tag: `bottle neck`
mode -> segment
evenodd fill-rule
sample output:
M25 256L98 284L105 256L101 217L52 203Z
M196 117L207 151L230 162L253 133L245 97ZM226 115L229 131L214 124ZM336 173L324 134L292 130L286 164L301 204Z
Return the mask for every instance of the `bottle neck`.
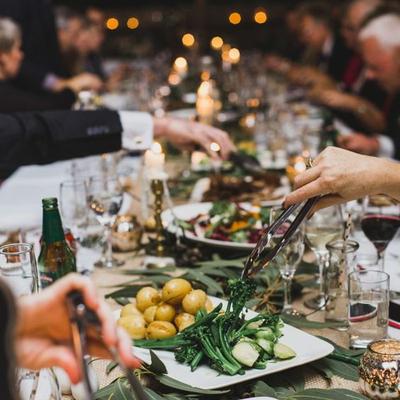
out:
M63 229L60 215L58 209L51 210L43 210L43 239L46 244L50 244L56 242L64 241L65 239L64 233Z

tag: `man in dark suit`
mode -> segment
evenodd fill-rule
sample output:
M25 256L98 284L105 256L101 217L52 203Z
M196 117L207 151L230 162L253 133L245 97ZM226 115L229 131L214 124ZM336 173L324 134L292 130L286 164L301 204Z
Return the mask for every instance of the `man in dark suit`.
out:
M25 57L19 74L16 81L22 86L29 89L39 90L59 91L70 87L70 77L63 64L55 27L55 24L51 0L0 0L0 15L9 17L18 23L22 31L22 38L23 50ZM89 89L99 90L99 80L91 80L86 83Z
M152 118L149 114L141 112L117 112L106 110L96 111L54 111L30 113L0 114L0 179L8 176L21 165L34 164L44 164L56 161L116 151L123 147L129 150L143 150L151 146L153 138L163 138L178 146L199 145L211 153L210 146L214 141L221 147L221 156L225 159L234 148L227 134L216 128L186 120L170 118Z

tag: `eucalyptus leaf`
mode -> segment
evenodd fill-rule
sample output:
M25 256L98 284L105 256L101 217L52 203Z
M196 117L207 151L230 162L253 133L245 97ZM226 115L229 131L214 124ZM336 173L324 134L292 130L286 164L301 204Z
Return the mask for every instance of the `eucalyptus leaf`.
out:
M109 363L106 368L106 374L109 375L118 365L118 363L114 361L113 361Z
M347 323L337 322L324 322L310 321L303 317L299 317L282 314L281 317L284 322L290 325L300 328L316 329L333 328L337 328L347 326Z
M229 389L225 390L209 390L198 388L185 384L166 375L161 375L159 376L155 376L155 379L161 384L171 388L186 392L191 393L206 395L219 395L229 393L230 391Z
M137 293L144 285L134 285L130 286L127 286L113 292L109 293L105 295L105 298L123 298L121 297L130 298L135 297Z
M358 367L354 365L331 359L327 358L322 359L312 363L311 366L315 365L315 362L321 368L326 370L330 370L333 374L348 380L357 381L359 380L359 376Z
M151 361L151 365L147 365L147 369L157 375L166 374L168 373L167 369L163 362L161 360L154 352L155 351L150 350Z
M166 400L166 397L160 395L151 389L149 388L144 388L144 390L149 400Z
M333 377L334 375L331 369L324 363L318 362L320 361L316 361L312 363L309 366L319 373L324 378L330 381Z
M255 397L261 396L265 396L276 397L276 392L274 388L273 388L263 381L257 381L254 385L252 389Z
M208 261L201 262L196 264L197 266L204 267L220 268L225 267L230 267L243 268L246 258L239 258L237 259L228 260L224 259L224 260L220 259Z
M114 299L119 305L124 306L131 303L131 300L125 297L117 297L119 298L114 298Z
M296 393L295 393L285 397L279 397L279 400L368 400L368 398L363 395L356 392L345 389L309 389Z
M359 358L365 353L365 349L348 349L338 345L334 342L327 338L320 336L316 336L319 338L329 343L334 347L336 352L340 354L342 354L349 357Z
M214 280L207 276L203 274L196 271L189 271L183 276L187 279L191 281L196 281L204 285L209 293L213 295L217 295L219 294L223 296L224 292L221 285Z
M135 400L126 383L126 378L119 378L109 385L97 391L93 396L93 400L108 400L112 398L114 400Z
M166 266L166 267L154 269L133 269L121 271L122 274L129 275L136 275L140 276L153 275L157 275L165 273L168 273L176 271L176 267L174 266Z
M303 368L296 368L289 370L282 373L273 374L266 377L264 380L268 385L272 387L276 390L280 387L289 388L292 388L295 392L304 390L305 383L304 370Z

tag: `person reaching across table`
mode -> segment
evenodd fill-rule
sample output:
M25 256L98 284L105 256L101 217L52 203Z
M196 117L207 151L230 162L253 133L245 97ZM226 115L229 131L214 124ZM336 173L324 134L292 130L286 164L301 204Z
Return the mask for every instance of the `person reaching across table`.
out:
M295 178L295 190L285 198L285 207L295 204L316 196L323 196L317 204L316 209L322 208L361 198L367 195L380 194L385 194L400 201L400 164L396 162L382 158L378 158L359 154L335 147L328 147L314 160L313 167L302 173Z

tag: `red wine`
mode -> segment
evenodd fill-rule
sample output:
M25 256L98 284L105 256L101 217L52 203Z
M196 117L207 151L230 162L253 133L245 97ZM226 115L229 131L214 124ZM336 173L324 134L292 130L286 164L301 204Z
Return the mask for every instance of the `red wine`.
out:
M395 216L380 214L371 214L364 217L361 222L361 226L364 233L367 237L375 246L379 252L384 251L390 241L392 240L400 226L400 216Z

